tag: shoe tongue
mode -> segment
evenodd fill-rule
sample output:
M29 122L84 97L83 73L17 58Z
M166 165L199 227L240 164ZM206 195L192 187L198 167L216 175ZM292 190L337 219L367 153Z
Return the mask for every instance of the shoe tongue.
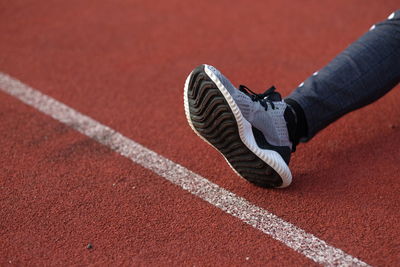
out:
M273 93L267 96L266 98L271 101L281 101L282 99L280 94L276 92L273 92Z

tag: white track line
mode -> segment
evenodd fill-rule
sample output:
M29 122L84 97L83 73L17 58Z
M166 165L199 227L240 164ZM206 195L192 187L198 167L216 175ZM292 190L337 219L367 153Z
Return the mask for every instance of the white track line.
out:
M329 245L324 241L287 222L264 209L255 205L227 190L209 181L201 176L170 160L148 149L108 127L86 116L58 101L33 89L8 75L0 72L0 89L59 121L94 139L136 163L154 172L198 197L204 200L279 241L310 259L318 263L328 266L369 266L369 265L337 248Z

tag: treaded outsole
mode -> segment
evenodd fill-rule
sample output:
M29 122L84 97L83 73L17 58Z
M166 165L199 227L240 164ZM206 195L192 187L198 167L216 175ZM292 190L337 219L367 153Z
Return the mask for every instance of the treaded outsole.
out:
M254 184L261 187L274 188L282 185L282 180L278 173L250 150L242 141L239 134L238 125L231 109L225 98L216 85L208 76L204 70L204 66L199 66L191 73L186 95L189 109L191 123L195 131L219 151L223 155L234 170L242 177Z

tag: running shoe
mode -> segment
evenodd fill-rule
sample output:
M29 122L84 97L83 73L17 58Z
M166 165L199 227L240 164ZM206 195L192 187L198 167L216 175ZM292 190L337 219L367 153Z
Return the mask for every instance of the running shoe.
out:
M209 65L201 65L194 69L187 78L184 89L184 105L187 121L196 134L220 152L235 172L241 177L258 186L270 188L283 188L289 186L292 180L291 172L288 166L291 153L296 149L288 129L293 130L297 119L294 112L282 99L280 94L272 87L261 94L255 93L245 86L241 85L237 88L215 68Z

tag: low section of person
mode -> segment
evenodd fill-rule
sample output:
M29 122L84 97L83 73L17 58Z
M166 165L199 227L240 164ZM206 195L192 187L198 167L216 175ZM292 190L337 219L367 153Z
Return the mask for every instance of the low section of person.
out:
M194 69L187 78L184 89L184 103L186 116L189 124L200 137L214 147L224 156L228 163L238 175L259 186L271 188L284 188L291 184L292 176L289 166L290 156L295 150L299 142L307 142L321 130L342 116L375 101L397 85L400 80L400 10L394 12L383 22L373 25L370 30L336 57L326 66L308 78L284 100L273 86L260 95L241 84L237 89L217 68L204 64Z

